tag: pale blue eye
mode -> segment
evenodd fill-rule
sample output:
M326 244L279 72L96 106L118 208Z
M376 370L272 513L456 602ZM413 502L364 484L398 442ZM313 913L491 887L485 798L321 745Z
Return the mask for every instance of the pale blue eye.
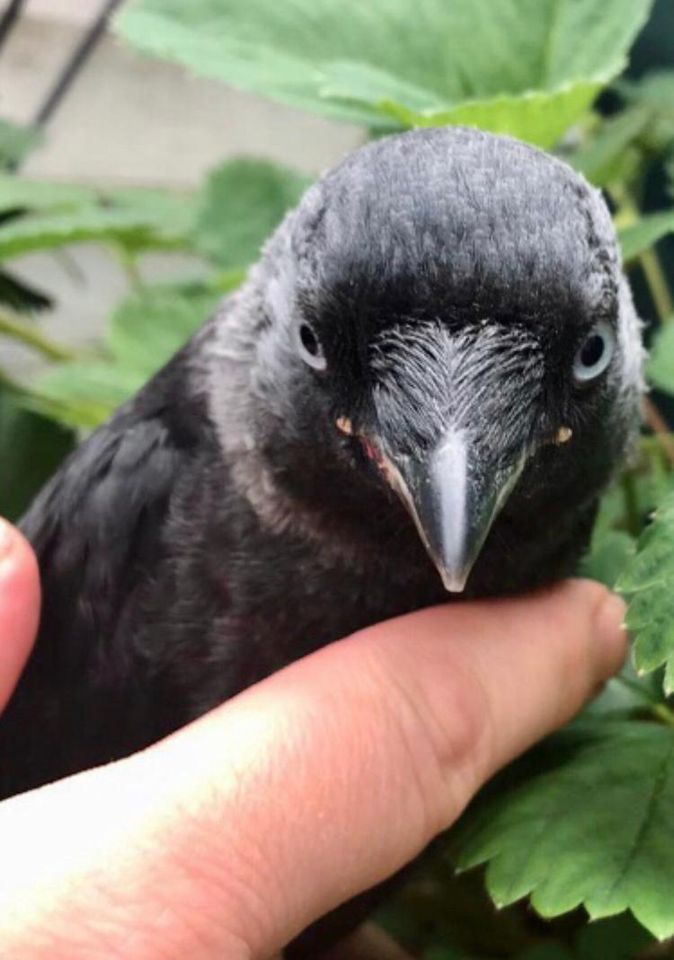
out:
M299 327L298 333L299 351L302 358L308 365L317 370L326 370L327 362L319 338L313 327L304 321Z
M599 321L592 329L576 354L573 365L573 376L577 383L584 384L593 381L606 370L612 358L615 347L615 334L610 324L605 321Z

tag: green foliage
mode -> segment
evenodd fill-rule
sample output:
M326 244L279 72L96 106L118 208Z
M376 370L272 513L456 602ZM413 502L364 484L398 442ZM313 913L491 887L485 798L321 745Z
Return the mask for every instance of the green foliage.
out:
M489 861L486 884L497 906L504 906L530 894L532 905L542 917L553 917L583 905L591 918L605 917L630 909L638 920L659 938L674 935L674 860L664 852L674 847L674 828L671 813L674 803L674 735L669 727L631 722L586 721L556 735L512 767L473 807L455 832L453 846L458 866L465 868Z
M174 60L202 75L315 112L377 128L466 123L522 137L550 147L586 110L602 86L623 68L627 49L649 13L650 0L510 0L451 3L441 0L390 0L385 4L364 3L359 0L293 0L284 4L271 0L190 0L136 0L117 17L117 29L142 52Z
M38 250L47 250L85 241L113 242L134 251L146 248L171 248L187 246L187 235L194 217L194 209L188 199L157 190L141 190L93 191L85 188L26 181L3 175L0 179L0 209L20 209L21 215L0 221L0 261Z
M218 294L200 291L189 293L169 288L154 288L130 297L120 305L111 318L104 356L89 360L78 360L58 365L41 378L24 401L25 406L50 416L67 427L87 429L95 427L106 419L114 409L140 388L181 346L214 309L219 298Z
M628 263L633 260L663 237L674 232L674 210L668 210L662 212L644 216L632 224L619 230L618 233L624 261Z
M617 588L631 599L626 622L634 637L633 651L636 667L643 672L651 671L665 664L665 691L668 695L674 691L674 496L670 494L658 508L652 522L641 536L636 557L619 579Z
M597 186L606 187L611 183L630 180L639 160L638 154L632 147L635 141L645 129L648 122L648 111L637 106L619 113L614 117L599 124L593 137L579 149L569 155L569 159L573 166Z
M311 179L269 162L242 158L223 165L210 174L201 193L198 213L194 229L194 245L197 250L223 268L230 269L245 267L258 257L261 246L284 216L285 212L296 204Z

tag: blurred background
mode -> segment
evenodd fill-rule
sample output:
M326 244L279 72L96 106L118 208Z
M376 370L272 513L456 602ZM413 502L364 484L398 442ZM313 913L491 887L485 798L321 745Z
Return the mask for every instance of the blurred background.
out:
M314 177L366 138L360 127L333 122L190 74L178 65L143 59L113 36L106 27L44 125L45 137L21 166L22 176L49 181L113 186L138 185L184 191L195 190L209 171L228 157L251 155L286 164ZM75 52L110 4L99 0L26 0L19 8L13 25L0 49L0 115L25 126L38 117ZM67 264L49 255L37 254L15 260L12 269L27 281L39 275L54 297L54 309L43 317L44 329L77 345L93 344L100 335L110 310L125 291L126 278L114 260L100 246L69 246ZM142 269L154 280L197 267L181 257L163 258L146 259ZM42 362L34 351L2 343L0 351L18 373L32 373ZM3 1L0 12L16 5Z

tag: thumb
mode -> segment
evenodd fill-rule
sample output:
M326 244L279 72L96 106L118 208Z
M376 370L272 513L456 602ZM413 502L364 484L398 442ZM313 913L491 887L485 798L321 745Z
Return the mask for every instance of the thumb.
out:
M6 956L42 957L31 945L48 929L51 954L78 960L99 953L104 935L105 955L133 955L134 960L189 956L193 960L270 957L312 920L397 871L456 818L483 781L530 744L568 719L619 665L625 650L621 602L590 582L571 582L527 598L457 604L424 611L365 630L288 667L143 754L8 801L0 806L0 940ZM39 850L39 863L25 853Z
M10 523L0 519L0 711L6 706L30 652L34 641L38 625L40 598L39 578L36 559L27 541Z

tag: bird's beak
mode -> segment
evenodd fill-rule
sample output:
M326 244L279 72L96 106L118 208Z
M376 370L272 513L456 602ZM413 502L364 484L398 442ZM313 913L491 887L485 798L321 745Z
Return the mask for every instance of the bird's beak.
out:
M381 450L380 467L389 483L402 499L413 518L423 542L437 568L446 589L450 592L462 592L495 518L519 478L526 460L526 453L508 456L483 449L471 440L466 430L454 429L446 433L435 447L419 457L389 453L385 448Z

